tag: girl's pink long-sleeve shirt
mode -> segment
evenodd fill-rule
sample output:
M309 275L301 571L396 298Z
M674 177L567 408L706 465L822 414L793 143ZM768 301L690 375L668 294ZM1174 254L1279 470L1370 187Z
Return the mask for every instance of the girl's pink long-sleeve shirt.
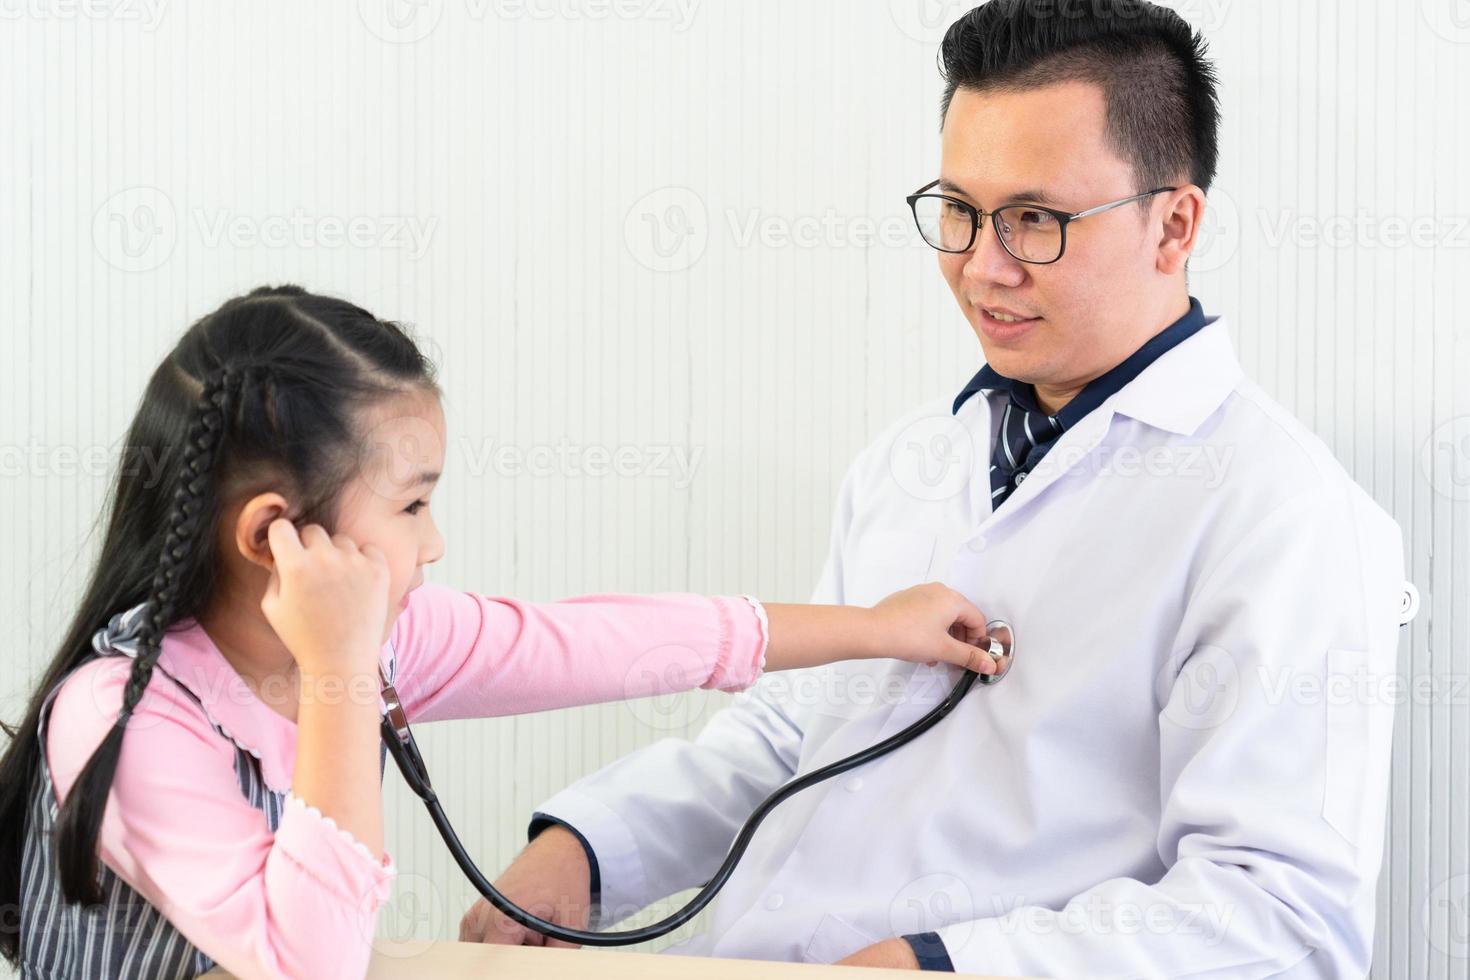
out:
M395 870L390 856L377 861L365 846L295 795L289 795L276 833L242 795L234 769L235 747L218 735L215 724L257 759L270 790L289 791L295 763L296 725L258 700L196 622L164 638L158 666L197 697L204 708L167 679L155 675L128 726L98 841L101 859L219 965L243 977L360 976L366 971L377 911L386 899ZM424 584L411 593L382 652L383 662L396 655L396 686L411 722L497 716L701 688L737 691L754 682L764 667L767 633L764 609L753 599L685 595L595 595L540 605ZM55 698L47 733L47 762L59 802L117 718L132 659L109 655L75 670Z

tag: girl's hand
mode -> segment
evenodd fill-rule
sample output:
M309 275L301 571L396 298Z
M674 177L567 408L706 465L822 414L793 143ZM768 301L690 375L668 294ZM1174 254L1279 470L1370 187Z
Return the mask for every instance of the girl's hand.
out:
M986 616L961 594L939 583L926 583L889 595L869 610L873 620L873 656L928 663L947 662L984 674L995 674L1000 667L987 651Z
M344 535L329 536L321 525L307 525L299 535L290 520L280 518L269 524L268 535L273 561L269 583L260 604L263 612L304 673L348 675L375 670L388 610L389 569L384 554L372 544L361 547Z

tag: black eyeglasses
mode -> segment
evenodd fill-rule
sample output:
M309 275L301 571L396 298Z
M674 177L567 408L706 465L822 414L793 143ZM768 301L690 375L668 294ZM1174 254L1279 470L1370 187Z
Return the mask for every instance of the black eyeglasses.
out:
M906 198L924 240L937 250L950 253L966 253L973 247L983 218L989 213L998 239L1008 254L1020 261L1033 264L1050 264L1059 260L1065 252L1067 225L1071 222L1164 192L1175 191L1177 187L1163 187L1075 213L1070 213L1038 205L1021 203L1005 205L992 212L985 212L954 196L926 193L941 182L936 179Z

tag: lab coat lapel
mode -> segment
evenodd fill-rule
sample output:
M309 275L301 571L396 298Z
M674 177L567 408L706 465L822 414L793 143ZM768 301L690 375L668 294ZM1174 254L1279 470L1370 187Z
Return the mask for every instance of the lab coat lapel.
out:
M990 511L976 531L983 532L1005 521L1012 520L1062 476L1079 463L1100 443L1106 434L1114 413L1107 402L1085 416L1075 427L1064 432L1033 470L1012 492L999 510ZM985 481L988 495L989 482L987 462Z
M998 415L992 410L989 393L979 392L961 406L959 417L969 431L974 448L969 486L969 500L974 532L978 534L1002 521L1009 520L1088 454L1104 438L1112 417L1111 399L1061 435L1036 467L1010 495L999 512L991 507L990 456L999 424ZM940 561L937 568L942 571L945 563ZM951 542L952 547L961 542Z

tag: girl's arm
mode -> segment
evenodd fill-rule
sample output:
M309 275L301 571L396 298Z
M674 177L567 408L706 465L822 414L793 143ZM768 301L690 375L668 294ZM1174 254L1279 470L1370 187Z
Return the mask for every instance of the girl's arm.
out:
M275 519L268 528L272 559L270 578L260 606L275 631L293 655L300 670L297 746L292 792L362 842L376 858L382 851L383 829L378 740L379 708L377 667L387 616L388 566L380 550L370 544L361 548L344 535L330 536L320 525L307 525L299 533L287 519Z
M922 585L891 596L873 608L760 604L755 599L683 594L636 595L604 594L541 604L489 596L427 584L412 592L391 633L400 681L396 685L411 721L506 715L704 688L734 691L751 685L763 671L811 666L842 659L888 657L919 661L948 661L991 673L996 667L974 644L984 637L984 615L960 595L938 584Z
M100 859L177 927L184 937L234 975L245 977L363 976L367 969L378 908L387 900L395 870L391 859L375 857L364 844L294 795L288 796L278 830L272 835L261 813L244 800L235 773L235 748L213 729L200 706L159 669L129 722L99 835ZM116 720L132 662L124 657L105 657L84 666L66 681L54 702L48 727L47 756L58 800L64 800L82 767Z
M765 604L770 623L770 641L765 669L776 670L816 666L843 659L889 658L912 661L953 663L983 673L993 673L997 665L976 645L986 638L985 617L967 598L941 584L927 583L892 594L870 609L856 606Z

